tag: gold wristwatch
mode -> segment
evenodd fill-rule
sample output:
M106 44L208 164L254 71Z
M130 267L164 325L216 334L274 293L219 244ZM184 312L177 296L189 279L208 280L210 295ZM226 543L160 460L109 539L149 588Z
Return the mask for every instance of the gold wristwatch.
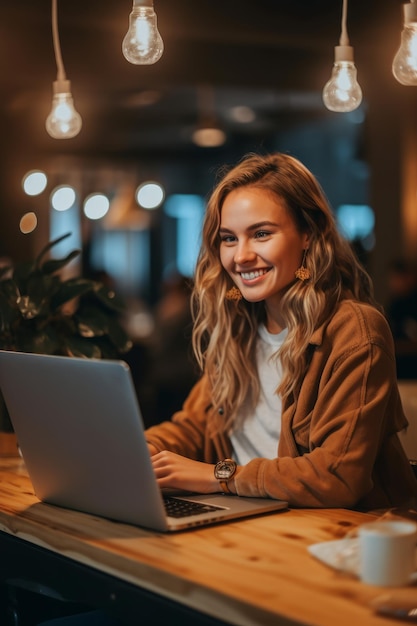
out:
M232 493L228 487L228 483L234 475L237 469L237 465L235 461L231 459L224 459L216 464L214 468L214 475L216 479L220 482L220 487L224 493Z

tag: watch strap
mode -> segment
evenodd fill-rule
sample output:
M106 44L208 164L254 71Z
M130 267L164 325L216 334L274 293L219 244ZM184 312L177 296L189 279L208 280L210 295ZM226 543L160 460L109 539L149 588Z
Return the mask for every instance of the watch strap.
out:
M228 485L227 481L221 480L220 481L220 486L223 492L228 494L232 493L228 486Z

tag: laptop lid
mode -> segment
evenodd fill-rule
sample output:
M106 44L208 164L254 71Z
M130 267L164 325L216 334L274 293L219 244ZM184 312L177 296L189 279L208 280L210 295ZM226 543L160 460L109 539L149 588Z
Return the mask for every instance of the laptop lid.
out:
M270 499L244 498L220 494L189 496L183 499L209 504L202 512L184 517L167 517L163 497L157 484L145 438L143 422L129 367L124 361L97 360L5 351L0 351L0 386L35 493L40 500L57 505L161 531L173 530L286 508L287 503Z

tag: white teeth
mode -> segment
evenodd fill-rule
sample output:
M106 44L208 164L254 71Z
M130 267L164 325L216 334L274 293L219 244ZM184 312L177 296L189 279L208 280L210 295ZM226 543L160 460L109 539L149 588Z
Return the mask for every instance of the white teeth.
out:
M260 270L258 271L246 272L242 272L241 275L243 279L247 280L251 280L256 278L268 272L266 271L268 270Z

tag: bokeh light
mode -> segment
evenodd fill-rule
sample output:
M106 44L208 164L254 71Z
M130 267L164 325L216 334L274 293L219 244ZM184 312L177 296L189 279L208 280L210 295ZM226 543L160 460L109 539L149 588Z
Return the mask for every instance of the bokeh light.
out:
M75 190L71 187L66 185L62 185L54 190L51 195L51 204L54 209L58 211L65 211L69 209L73 206L75 202L76 196Z
M154 209L160 206L164 199L165 194L164 190L160 184L152 182L148 182L139 186L136 192L136 200L139 205L140 206L147 209Z
M22 186L24 191L27 195L34 196L41 194L45 189L47 185L47 178L46 174L42 171L38 170L32 170L25 175L22 181Z
M100 219L106 215L109 209L110 205L109 199L103 194L99 193L89 194L84 203L84 213L86 217L92 220L96 220Z
M20 220L20 225L19 223L20 231L24 234L28 234L32 232L36 229L37 225L37 215L33 212L29 212L24 214Z

